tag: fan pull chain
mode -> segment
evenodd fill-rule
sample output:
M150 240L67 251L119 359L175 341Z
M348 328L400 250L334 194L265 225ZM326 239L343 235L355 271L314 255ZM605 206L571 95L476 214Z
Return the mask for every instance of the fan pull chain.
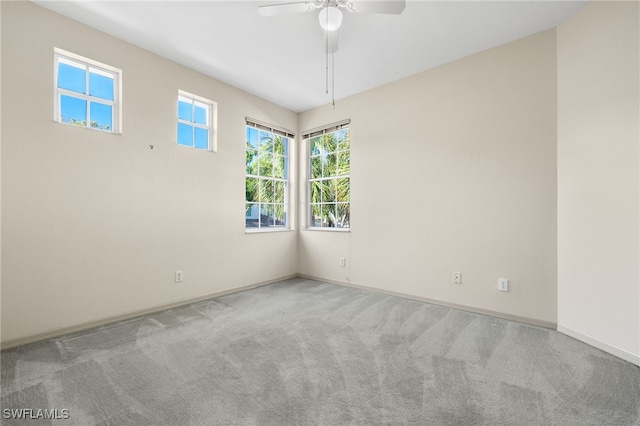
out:
M325 93L329 95L329 32L325 29L325 50L326 54L325 61ZM332 106L335 111L335 46L332 46L331 59L331 88ZM326 27L329 28L329 16L327 12L326 17ZM329 0L324 1L324 8L329 7Z
M328 33L329 32L325 31L325 50L326 54L325 63L325 93L328 94L329 92L329 81L328 83L329 75L329 59L328 44L329 46L328 37Z
M335 109L335 52L336 51L332 52L332 100L332 104L334 111Z
M325 63L325 93L328 94L329 92L329 81L328 83L329 75L329 36L328 31L324 30L325 36L325 50L326 54ZM326 24L328 28L328 15L327 13L326 20ZM328 0L326 4L325 2L325 8L328 3Z

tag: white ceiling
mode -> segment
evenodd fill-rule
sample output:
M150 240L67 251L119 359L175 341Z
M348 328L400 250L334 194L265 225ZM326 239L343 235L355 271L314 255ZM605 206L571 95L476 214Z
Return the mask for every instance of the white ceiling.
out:
M260 1L97 1L93 0L67 1L33 0L40 5L287 108L298 112L331 102L331 95L325 93L325 70L324 35L317 18L318 11L262 18L257 12L258 5L289 2L288 0ZM339 49L335 56L335 94L336 100L419 72L483 50L554 27L586 5L588 1L450 1L409 1L402 15L361 14L345 12L342 26L339 30Z

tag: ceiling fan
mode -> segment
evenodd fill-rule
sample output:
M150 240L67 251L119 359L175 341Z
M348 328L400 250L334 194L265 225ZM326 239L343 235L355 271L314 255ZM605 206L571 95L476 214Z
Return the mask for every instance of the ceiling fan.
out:
M335 62L333 55L338 49L337 29L342 25L342 8L349 12L364 13L390 14L397 15L402 13L405 8L405 0L308 0L259 6L258 11L261 16L272 16L303 12L309 12L319 9L319 23L325 33L326 71L326 93L329 94L329 55L331 55L332 104L335 109L335 80L334 76Z
M313 11L317 9L321 9L318 16L320 25L327 34L327 53L334 53L337 49L337 35L336 30L341 26L342 20L342 8L349 12L364 13L391 14L401 14L405 8L405 0L308 0L285 3L259 6L258 11L261 16L274 16L278 15Z
M271 16L283 14L311 11L321 8L325 9L330 8L338 9L343 8L350 12L393 14L401 14L405 7L405 0L309 0L305 1L301 1L259 6L259 13L264 16ZM327 12L331 14L336 12ZM341 21L341 12L339 18Z

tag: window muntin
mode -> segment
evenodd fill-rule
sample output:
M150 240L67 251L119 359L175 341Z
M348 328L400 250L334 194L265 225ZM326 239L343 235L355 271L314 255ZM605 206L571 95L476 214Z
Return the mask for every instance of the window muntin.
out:
M289 165L288 157L290 139L285 136L247 125L246 130L246 190L245 221L247 230L262 230L289 229L288 217Z
M178 96L177 117L177 144L198 149L215 151L214 139L215 135L215 130L213 126L214 117L216 110L214 102L181 91Z
M350 225L350 135L348 127L308 138L309 159L308 166L309 228L337 228L348 229Z
M119 132L119 102L120 70L74 54L55 48L55 92L56 96L55 109L55 120L61 123L110 132Z

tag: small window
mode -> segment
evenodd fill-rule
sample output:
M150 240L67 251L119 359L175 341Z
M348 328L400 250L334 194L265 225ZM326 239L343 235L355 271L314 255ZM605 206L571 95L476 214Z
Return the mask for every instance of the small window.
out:
M289 144L293 134L285 130L281 131L269 126L256 124L248 121L246 129L246 192L245 218L247 230L266 230L289 229L288 217L289 201Z
M180 91L178 96L177 115L177 144L203 150L215 151L215 129L214 125L216 110L216 103L206 99Z
M55 107L55 121L66 124L109 132L120 132L119 124L120 120L120 87L121 71L109 66L56 48L54 51L55 55L55 92L56 96Z
M308 226L315 229L320 228L339 228L346 229L350 228L350 134L347 126L334 131L322 131L315 135L308 135L308 171L309 221Z

